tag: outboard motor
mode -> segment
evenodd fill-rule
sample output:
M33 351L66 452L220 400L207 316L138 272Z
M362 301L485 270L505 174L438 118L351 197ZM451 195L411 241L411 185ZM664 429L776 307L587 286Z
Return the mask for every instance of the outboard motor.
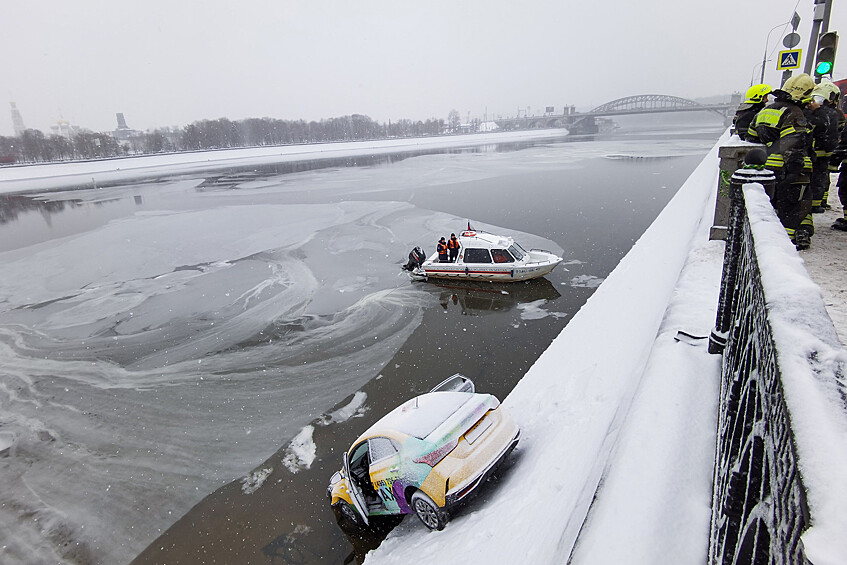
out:
M417 246L409 253L409 259L407 263L402 267L406 270L412 271L421 266L424 261L425 261L426 257L421 247Z

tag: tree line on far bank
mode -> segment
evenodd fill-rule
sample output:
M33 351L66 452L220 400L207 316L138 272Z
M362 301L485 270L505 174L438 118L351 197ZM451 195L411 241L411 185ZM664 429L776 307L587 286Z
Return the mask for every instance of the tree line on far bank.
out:
M380 139L396 137L411 137L439 135L445 132L445 121L440 119L421 121L403 120L381 124L364 115L353 115L308 122L301 120L296 121L267 118L254 118L232 121L226 118L197 121L180 129L163 128L127 136L127 132L107 132L75 131L70 136L46 135L39 130L27 129L18 137L0 137L0 163L29 163L106 158L131 155L232 148ZM450 127L458 127L458 112L450 111Z

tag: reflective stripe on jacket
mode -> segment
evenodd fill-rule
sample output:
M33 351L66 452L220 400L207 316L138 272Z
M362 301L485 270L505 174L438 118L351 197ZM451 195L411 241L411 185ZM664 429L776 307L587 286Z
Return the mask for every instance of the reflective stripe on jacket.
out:
M792 173L802 173L804 169L811 169L811 161L808 154L809 130L808 123L802 109L796 102L779 97L776 101L759 112L750 127L756 131L760 142L766 144L768 156L765 166L771 169L785 169Z

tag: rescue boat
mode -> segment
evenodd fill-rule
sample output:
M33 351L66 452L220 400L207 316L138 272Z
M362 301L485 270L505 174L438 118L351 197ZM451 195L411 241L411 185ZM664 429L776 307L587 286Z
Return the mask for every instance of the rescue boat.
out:
M472 229L468 223L468 228L457 236L459 243L459 253L455 262L439 262L437 251L411 270L411 276L421 281L430 278L443 279L487 280L504 282L529 280L545 276L553 270L563 259L551 252L534 248L527 251L510 237L497 235Z

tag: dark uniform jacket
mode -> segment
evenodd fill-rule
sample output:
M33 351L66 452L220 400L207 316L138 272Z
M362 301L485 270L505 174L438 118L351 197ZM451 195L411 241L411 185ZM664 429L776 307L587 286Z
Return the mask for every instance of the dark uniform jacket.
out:
M829 161L829 168L830 172L837 172L841 163L847 154L847 141L844 136L845 116L842 110L835 105L831 105L830 107L836 117L838 136L838 140ZM838 154L839 151L841 155Z
M750 129L754 130L759 142L766 144L768 156L765 166L778 174L789 175L802 175L805 169L812 165L808 153L809 126L800 104L784 96L778 96L777 100L758 113ZM808 182L808 177L804 179L797 178L798 182Z
M816 157L828 157L835 148L838 142L838 126L837 124L838 116L834 114L832 106L826 105L822 105L814 110L808 110L805 112L811 131L812 146Z
M735 131L742 140L757 142L755 135L751 135L749 128L753 120L758 112L765 107L765 103L742 103L738 108L733 121Z

